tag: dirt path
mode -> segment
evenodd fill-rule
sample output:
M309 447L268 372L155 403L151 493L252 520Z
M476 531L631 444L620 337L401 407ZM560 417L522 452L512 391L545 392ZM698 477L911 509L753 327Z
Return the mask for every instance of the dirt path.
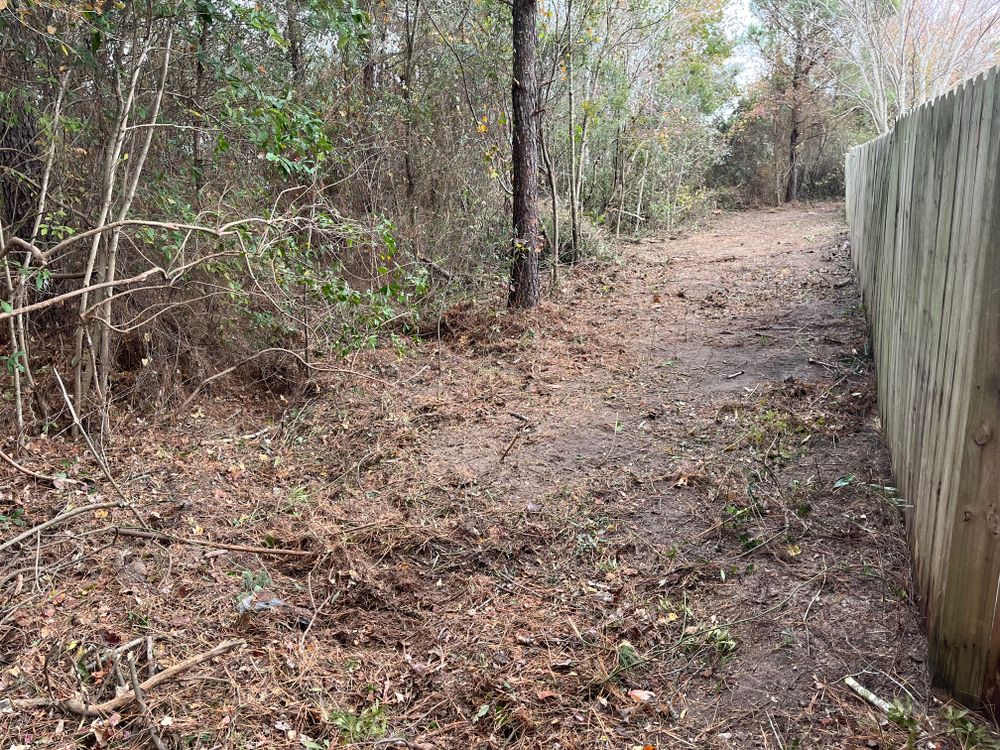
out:
M597 746L606 735L634 743L709 747L866 745L870 741L893 744L841 686L843 676L857 674L881 695L897 695L902 682L920 699L926 697L918 617L907 598L909 579L900 518L873 412L874 396L861 316L843 244L840 206L723 216L689 240L644 242L625 251L619 266L580 273L559 307L515 338L508 332L494 346L469 338L470 348L484 360L480 372L436 383L438 395L468 384L466 407L475 405L471 416L433 431L424 448L425 472L458 479L463 515L478 518L471 531L493 547L514 580L541 584L518 633L554 628L571 676L542 682L576 710L573 721L558 720L566 746ZM531 526L563 530L562 549L547 560L530 560L537 547L523 540ZM503 649L513 622L485 618L476 647ZM629 698L629 689L653 691L652 706ZM634 647L642 664L629 669L623 643ZM514 532L503 518L520 518L527 528ZM583 707L611 711L606 724ZM597 705L576 702L587 691L596 692ZM531 664L531 649L518 648L521 665ZM467 357L461 336L452 355Z
M901 519L874 413L874 392L861 317L843 244L839 205L719 216L691 238L627 245L618 260L577 268L558 300L521 319L472 307L453 309L403 360L383 351L371 360L395 386L334 382L265 429L238 414L241 400L220 398L119 463L133 467L129 488L151 499L165 528L178 535L323 550L316 558L292 562L142 542L119 546L116 559L76 571L47 620L22 610L18 634L3 645L22 678L5 688L24 691L42 684L40 633L95 640L155 632L163 664L227 637L242 636L250 645L214 670L227 679L185 683L152 698L154 712L174 719L167 731L184 747L313 747L308 742L410 747L623 748L900 747L907 736L842 686L850 674L885 698L911 693L919 713L929 701L918 616L912 603ZM234 606L258 582L257 599L281 598L280 608L239 617ZM31 715L36 731L52 730L54 719ZM94 609L85 592L100 586L104 606Z

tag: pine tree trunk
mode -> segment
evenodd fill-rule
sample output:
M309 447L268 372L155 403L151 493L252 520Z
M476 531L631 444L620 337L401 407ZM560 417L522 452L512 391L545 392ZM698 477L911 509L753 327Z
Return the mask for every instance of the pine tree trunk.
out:
M540 299L539 257L540 251L540 221L537 198L538 170L538 118L535 109L537 99L536 52L536 28L537 0L513 0L513 37L514 45L512 95L513 127L512 159L513 169L513 232L512 265L508 303L510 307L529 308L536 306Z
M786 185L785 198L785 202L789 203L797 201L798 197L799 168L798 167L798 151L799 131L797 119L797 114L793 109L793 123L789 141L789 173Z
M798 196L799 178L798 149L800 136L799 121L799 105L801 97L800 91L803 80L803 55L801 49L803 42L797 38L791 87L791 126L788 144L789 172L785 192L785 203L797 202Z

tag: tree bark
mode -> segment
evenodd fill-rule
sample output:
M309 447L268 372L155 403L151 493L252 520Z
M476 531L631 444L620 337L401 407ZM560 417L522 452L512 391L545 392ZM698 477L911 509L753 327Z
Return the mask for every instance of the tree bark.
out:
M513 0L513 71L512 94L513 126L512 151L513 177L513 225L512 266L508 302L508 306L516 308L532 308L540 302L539 256L540 252L540 221L537 198L538 180L538 118L535 110L537 98L536 49L537 41L536 32L537 0Z
M195 192L194 199L196 210L201 211L201 200L208 160L204 152L201 129L204 123L205 91L206 71L204 61L208 51L208 44L211 22L211 17L208 13L198 12L199 33L196 51L195 70L195 106L192 111L192 143L194 188Z
M553 165L546 142L540 115L538 124L539 130L539 142L540 152L547 176L552 215L551 259L552 267L551 272L553 287L558 283L558 268L560 260L560 227L558 205L557 183Z
M569 187L571 231L571 247L570 260L573 264L579 261L580 245L579 230L580 226L578 214L579 210L577 186L578 182L577 178L578 170L576 151L576 134L574 88L573 47L574 43L572 21L573 4L572 0L568 0L567 7L567 34L568 40L567 63L567 74L569 117L569 140L570 162Z
M300 37L296 5L293 0L289 0L286 4L287 20L285 35L288 46L288 59L292 72L292 82L294 86L301 83L304 70L302 51L302 41Z
M791 126L788 144L789 152L789 171L785 193L785 203L797 202L798 194L798 147L800 135L799 118L800 91L803 75L803 56L801 48L803 43L800 39L796 39L796 48L791 86Z
M798 143L800 135L798 124L798 117L796 108L792 109L792 126L789 141L789 173L786 185L785 198L786 203L796 202L798 197Z
M411 227L417 227L417 207L415 199L416 181L412 155L415 148L413 140L413 118L412 91L416 35L420 9L420 0L415 0L412 17L410 11L410 2L406 1L404 19L405 43L405 60L401 77L402 96L405 110L404 129L404 174L406 183L405 192Z

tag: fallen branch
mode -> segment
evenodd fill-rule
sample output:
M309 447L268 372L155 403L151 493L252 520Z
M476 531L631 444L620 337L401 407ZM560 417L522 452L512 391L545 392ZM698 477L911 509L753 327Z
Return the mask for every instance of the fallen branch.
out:
M113 475L104 457L93 442L86 431L60 376L57 370L53 368L53 372L65 402L69 410L76 428L83 437L103 472L117 494L123 501L124 507L128 507L135 516L135 511L131 505L131 501L125 494Z
M860 684L851 675L844 678L845 684L859 696L878 708L884 713L888 715L891 709L891 705Z
M156 750L167 750L167 749L157 731L155 719L146 702L143 693L142 687L139 681L136 669L135 659L133 655L129 653L127 659L129 674L134 696L140 710L147 722L150 735L151 741Z
M503 463L513 448L515 444L521 436L522 433L519 430L514 436L500 457L499 463Z
M12 539L0 545L0 553L1 553L36 534L81 514L103 509L124 507L124 503L119 501L114 502L98 503L75 508L59 515L18 535Z
M108 527L107 531L111 531L121 536L149 539L167 542L235 551L264 555L281 556L306 557L315 554L311 551L291 549L249 546L178 537L157 531L127 527Z
M0 450L0 460L8 464L16 470L24 474L33 478L55 484L58 481L69 483L76 483L76 480L67 479L46 475L27 468L18 463L11 457Z
M120 655L143 643L147 642L148 638L144 636L132 640L118 647L99 652L97 656L85 664L88 671L92 672L98 669L103 661L115 659Z
M98 704L91 704L79 699L69 699L63 700L43 698L17 699L8 701L11 708L24 709L41 707L56 708L85 717L98 717L107 715L120 710L141 695L166 682L197 665L210 660L222 654L244 645L245 641L237 639L224 642L210 650L187 659L160 672L140 684L138 693L133 690ZM0 711L2 711L2 702L0 702Z

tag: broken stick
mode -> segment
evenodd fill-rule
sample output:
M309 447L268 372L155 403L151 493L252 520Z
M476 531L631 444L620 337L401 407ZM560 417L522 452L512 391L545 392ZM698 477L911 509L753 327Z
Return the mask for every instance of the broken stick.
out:
M141 685L138 678L134 656L128 652L127 659L131 684L133 688L133 693L140 710L147 722L150 734L150 738L155 750L167 750L167 749L157 731L155 719L147 704L146 704Z
M51 527L59 524L74 517L88 512L111 508L118 508L123 507L123 503L117 501L113 502L99 503L79 507L69 510L37 526L31 528L0 545L0 553L33 536Z
M58 708L70 713L86 717L101 717L117 711L137 699L138 694L146 693L159 685L172 679L195 666L241 646L246 642L241 639L236 639L223 642L211 650L201 653L163 670L140 684L138 693L133 690L101 703L93 704L74 698L62 700L43 698L17 699L6 701L0 701L0 712L3 708L3 703L8 703L13 709L22 709L43 707L48 708Z
M846 685L862 698L878 708L887 715L890 711L891 707L889 703L879 697L856 681L852 676L847 676L844 680Z
M250 546L179 537L157 531L118 526L120 527L109 527L108 530L119 535L182 544L263 555L280 556L307 557L314 554L312 551L306 550Z

